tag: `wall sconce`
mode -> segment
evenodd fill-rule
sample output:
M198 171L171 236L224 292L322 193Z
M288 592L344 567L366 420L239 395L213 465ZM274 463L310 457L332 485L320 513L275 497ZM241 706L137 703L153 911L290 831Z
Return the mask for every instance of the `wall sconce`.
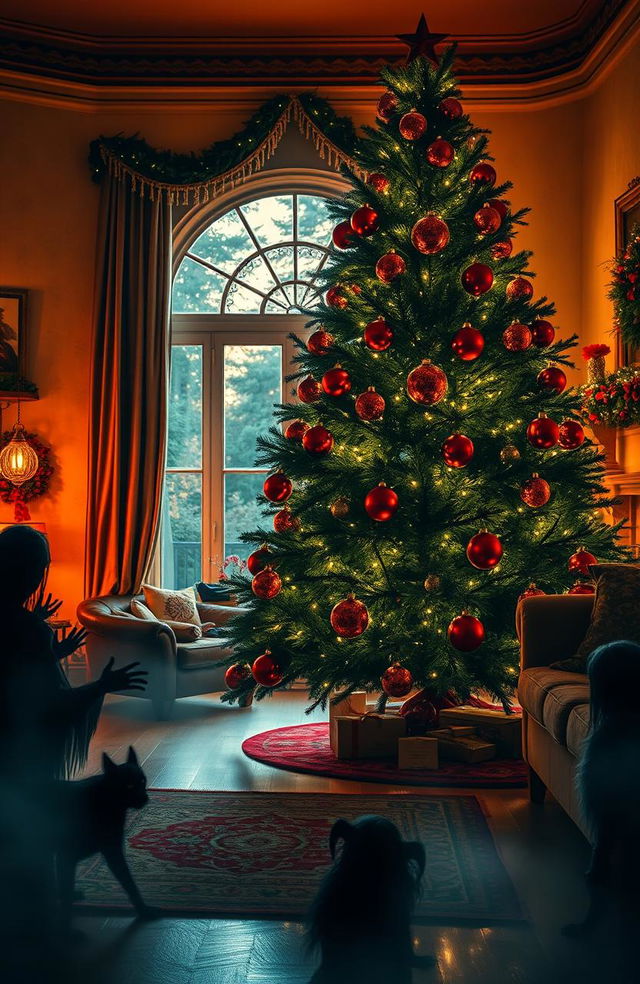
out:
M11 440L0 452L0 475L15 486L19 486L31 479L37 472L39 465L38 457L36 452L26 439L20 416L20 402L18 402L18 417L13 429Z

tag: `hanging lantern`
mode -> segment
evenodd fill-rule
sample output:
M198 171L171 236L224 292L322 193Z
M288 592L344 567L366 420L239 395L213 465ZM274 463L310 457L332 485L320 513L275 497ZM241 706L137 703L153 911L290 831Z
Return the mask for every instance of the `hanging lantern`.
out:
M0 452L0 476L16 486L20 486L35 476L39 466L39 460L36 452L27 439L20 418L20 406L18 402L18 418L13 430L12 436L9 442Z

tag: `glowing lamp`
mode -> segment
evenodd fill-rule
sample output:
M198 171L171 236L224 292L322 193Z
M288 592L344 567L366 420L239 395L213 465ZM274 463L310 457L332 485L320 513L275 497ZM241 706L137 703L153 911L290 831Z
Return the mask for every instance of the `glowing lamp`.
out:
M19 404L18 407L18 420L14 426L12 436L9 442L0 452L0 476L14 485L19 486L33 478L39 468L39 460L36 452L27 440L24 429L20 421Z

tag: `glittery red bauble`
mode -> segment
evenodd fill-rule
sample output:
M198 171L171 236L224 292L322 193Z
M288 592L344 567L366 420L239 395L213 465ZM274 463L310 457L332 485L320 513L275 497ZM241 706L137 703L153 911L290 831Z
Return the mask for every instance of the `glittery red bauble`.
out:
M349 373L338 365L324 373L322 380L322 385L324 392L331 396L337 397L347 394L351 389L351 379Z
M263 491L265 496L269 501L277 503L286 501L291 495L293 486L291 481L283 472L279 471L267 477L263 484Z
M437 254L445 248L450 238L449 228L445 222L435 214L429 214L414 224L411 233L411 240L413 245L419 252L429 255Z
M291 422L286 428L284 434L285 438L290 440L301 441L305 431L309 429L309 424L302 420L298 419Z
M529 300L533 294L533 288L530 281L523 277L516 277L507 284L506 291L506 298L511 301L520 300Z
M320 329L313 332L307 342L307 348L309 352L318 355L326 355L333 344L334 338L332 334L322 329Z
M481 570L488 570L494 568L501 560L503 553L503 547L501 541L496 535L486 531L482 531L471 538L467 546L466 553L467 558L474 567Z
M570 595L586 595L595 593L595 586L592 582L578 581L566 592Z
M263 546L251 553L247 559L247 568L253 576L263 570L267 565L271 556L267 546Z
M345 296L343 288L338 285L334 285L327 290L325 297L327 305L339 309L345 309L348 305L348 298Z
M389 284L397 277L405 273L406 269L406 262L401 256L393 252L385 254L377 261L375 269L376 275L382 282Z
M464 652L471 652L478 648L484 640L485 636L485 631L482 622L474 616L464 613L452 619L448 629L448 638L452 646L458 650Z
M240 687L251 675L251 668L248 663L238 662L228 667L225 672L225 684L229 689L234 690Z
M423 360L422 364L410 372L407 378L407 392L410 398L416 403L429 406L438 403L447 392L448 382L446 375L441 368L433 364L428 360Z
M473 220L474 224L481 234L485 235L495 233L500 227L502 221L498 212L490 206L486 204L475 213Z
M491 268L484 264L480 263L474 263L464 270L461 279L462 285L467 292L473 296L477 297L482 295L491 289L494 277Z
M373 173L369 175L366 183L372 187L377 193L385 193L390 184L390 180L383 174L379 173Z
M334 229L332 235L332 240L335 247L342 250L346 249L355 245L357 239L349 221L346 220L339 223Z
M426 150L426 158L429 164L435 167L442 168L447 168L454 158L455 150L451 143L441 137L439 137L429 145Z
M445 463L450 467L460 468L466 466L472 459L474 452L474 445L470 438L460 433L456 433L449 436L444 442L442 446L442 453Z
M391 697L399 698L407 695L413 687L413 678L410 671L398 663L394 663L386 669L381 678L381 686L384 693Z
M354 211L350 220L351 227L356 234L365 237L371 236L379 227L380 223L380 217L376 210L367 204L365 204Z
M529 348L532 342L532 337L530 329L525 325L514 321L503 333L503 345L510 351L523 351Z
M379 318L369 323L365 328L363 335L364 341L368 348L374 351L384 351L391 346L394 336L393 330L389 325L384 318Z
M461 117L463 113L463 108L459 101L454 97L446 97L439 103L438 108L441 113L448 119L456 119Z
M483 350L485 345L485 340L483 334L477 329L467 322L455 333L452 339L451 345L454 352L458 357L464 361L472 361L479 357Z
M520 491L521 500L527 505L532 508L538 508L544 505L549 501L551 494L551 489L548 483L543 479L539 477L537 473L534 473L531 478L525 481L522 485Z
M322 425L318 424L308 429L303 436L302 441L303 448L311 454L320 455L330 452L334 444L334 438L330 431Z
M374 387L369 387L367 391L359 395L355 401L355 411L360 418L366 421L372 421L381 418L385 409L385 400L380 394L376 393Z
M566 375L562 369L556 366L549 366L541 371L538 375L537 380L539 386L545 390L552 391L558 394L562 393L566 387L567 383L567 379Z
M558 443L559 429L556 422L543 413L541 413L527 426L527 439L532 446L538 449L548 449L553 447Z
M525 598L537 596L542 596L546 594L543 590L539 589L533 582L519 595L518 601L521 601Z
M488 200L487 205L495 209L499 214L502 222L506 218L509 208L509 203L503 200L494 198Z
M555 335L555 330L551 323L546 320L541 319L533 322L531 328L533 340L533 344L541 348L547 347L554 341Z
M253 577L251 587L254 594L257 597L264 600L268 600L274 597L281 591L282 583L280 576L271 567L267 566Z
M387 91L381 95L378 101L376 113L377 117L382 121L387 122L391 119L398 105L398 100L394 93Z
M577 421L570 419L565 419L559 426L558 444L564 449L575 449L582 445L585 438L585 434L583 428Z
M287 506L274 515L273 520L273 526L275 531L279 533L290 532L296 532L300 529L301 523L299 517L295 516Z
M589 566L598 563L597 558L583 547L581 547L569 558L568 565L569 572L579 573L585 575L589 574Z
M494 168L489 162L480 162L474 166L469 175L469 180L476 185L494 186L497 176Z
M322 384L311 376L307 376L298 383L297 390L298 399L302 402L307 404L315 402L322 398Z
M266 687L271 687L276 686L282 681L284 674L280 665L273 657L268 650L256 659L253 664L251 671L256 682L260 685Z
M427 120L422 114L414 110L402 116L399 122L399 133L406 139L412 141L420 139L426 131L427 127Z
M367 628L369 621L368 611L365 604L357 599L352 594L335 605L330 616L330 624L337 635L347 638L353 638L362 634Z
M395 514L399 504L399 500L397 494L384 483L381 482L366 495L364 502L364 507L369 517L378 522L385 522L390 520Z
M513 243L511 239L506 239L493 244L490 249L491 256L495 260L501 260L510 257L513 251Z

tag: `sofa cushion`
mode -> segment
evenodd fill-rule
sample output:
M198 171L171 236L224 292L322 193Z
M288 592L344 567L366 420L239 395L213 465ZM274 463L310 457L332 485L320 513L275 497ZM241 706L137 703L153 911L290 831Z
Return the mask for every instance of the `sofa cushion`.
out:
M518 696L521 706L541 724L544 724L543 715L543 710L546 699L550 692L557 688L578 684L588 687L586 676L550 668L551 667L533 667L525 670L521 673L518 686Z
M201 622L196 603L195 590L191 588L178 591L173 591L159 588L143 583L142 588L146 606L150 609L154 616L162 621L172 621L184 623L190 623L200 626Z
M570 715L575 708L589 700L589 687L587 682L571 682L550 689L544 701L542 717L542 723L551 736L561 745L567 745L567 729ZM579 680L581 675L574 674Z
M228 650L224 648L222 640L202 638L196 641L187 643L178 643L177 648L177 665L180 670L191 670L212 667L228 654Z
M590 716L590 707L588 703L583 703L573 707L569 716L566 733L566 744L567 748L576 758L580 753L583 742L588 733Z

